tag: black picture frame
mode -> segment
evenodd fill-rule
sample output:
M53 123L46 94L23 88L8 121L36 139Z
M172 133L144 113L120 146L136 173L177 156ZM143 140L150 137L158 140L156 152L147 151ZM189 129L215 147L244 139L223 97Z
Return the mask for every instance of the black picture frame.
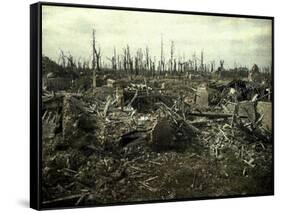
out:
M217 199L243 197L274 195L274 17L268 16L248 15L232 14L184 11L140 8L122 7L95 5L74 4L43 2L40 2L30 5L30 207L39 210L69 208L91 207L117 205L124 205L167 202L184 201L194 200ZM41 116L42 104L42 6L48 6L69 7L82 8L105 9L125 11L141 11L146 12L169 13L176 14L199 15L209 16L228 17L262 19L271 20L272 24L272 80L272 147L272 188L271 193L259 194L251 194L234 196L204 197L196 198L176 199L166 200L144 201L125 203L115 203L101 204L86 206L88 205L78 206L67 206L47 207L42 205L42 120Z

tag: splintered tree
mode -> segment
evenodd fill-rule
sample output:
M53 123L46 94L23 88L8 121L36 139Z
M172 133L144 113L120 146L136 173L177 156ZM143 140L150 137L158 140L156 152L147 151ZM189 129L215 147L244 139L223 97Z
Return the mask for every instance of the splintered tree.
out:
M62 67L66 67L66 58L65 60L66 56L65 57L64 53L61 49L60 51L60 55L58 61L58 62Z
M211 72L213 72L215 68L215 61L213 61L215 60L211 61Z
M133 68L133 61L131 56L130 49L129 45L127 45L127 68L129 69L129 73L132 74Z
M219 71L223 71L224 69L224 60L220 60L220 64Z
M132 67L132 61L131 59L130 48L128 44L125 49L124 47L123 50L123 66L126 74L127 74L131 71Z
M154 57L153 61L150 57L150 70L153 77L155 74L155 68L156 58Z
M113 70L116 70L117 68L117 62L116 53L116 49L114 46L114 55L112 59L112 66Z
M107 57L107 58L111 63L111 69L115 71L117 70L117 62L116 53L116 49L114 46L113 56L111 58Z
M93 89L97 88L96 87L96 73L97 69L99 71L100 69L101 57L101 53L100 46L97 52L96 45L95 35L95 31L93 28L92 37L92 61L93 77Z
M197 71L197 60L196 53L194 53L193 55L193 59L194 63L193 61L194 65L194 70Z
M220 67L218 69L218 77L221 78L221 74L223 70L224 72L224 66L223 68L224 64L224 60L220 60L219 63L220 63Z
M163 36L161 33L161 54L160 58L161 56L160 60L160 64L159 68L161 69L159 69L160 73L164 71L164 63L165 65L164 60L163 45Z
M143 52L141 48L140 47L137 51L136 56L137 54L135 62L136 73L139 74L143 71ZM143 74L142 72L141 74Z
M95 49L96 58L97 70L100 71L101 69L101 50L100 45L97 52Z
M149 49L147 45L145 52L145 68L147 72L150 68L150 62L149 53Z
M200 66L202 72L203 70L204 72L204 54L202 49L201 54L201 61L200 59L201 65L200 64L201 68Z
M67 67L70 68L74 69L76 67L73 56L70 54L68 55L70 56L66 56L67 60Z
M175 66L173 65L176 65L172 63L174 63L174 47L175 49L174 45L174 41L171 41L171 48L170 52L171 56L170 61L170 72L173 73L171 72L175 71Z
M135 75L138 75L139 73L139 65L138 58L136 55L135 60Z
M92 37L92 52L93 50L92 55L92 61L93 77L93 89L97 88L96 87L96 56L95 52L96 52L95 35L95 31L93 28Z

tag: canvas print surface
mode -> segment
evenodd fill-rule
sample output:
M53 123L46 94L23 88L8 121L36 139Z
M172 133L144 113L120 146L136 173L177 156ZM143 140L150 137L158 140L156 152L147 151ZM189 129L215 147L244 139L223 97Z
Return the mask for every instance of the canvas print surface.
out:
M42 9L42 187L42 206L50 208L60 207L91 206L143 202L273 194L273 172L272 105L273 97L272 74L272 19L171 13L44 5Z

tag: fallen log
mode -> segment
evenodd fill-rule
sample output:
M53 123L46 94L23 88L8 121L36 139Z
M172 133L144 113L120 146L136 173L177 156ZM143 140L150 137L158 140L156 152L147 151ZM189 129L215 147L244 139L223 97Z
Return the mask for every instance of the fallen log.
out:
M205 112L190 112L189 115L196 116L204 117L213 118L228 118L233 117L233 114L227 113L221 113ZM247 116L243 115L237 115L238 118L247 118Z

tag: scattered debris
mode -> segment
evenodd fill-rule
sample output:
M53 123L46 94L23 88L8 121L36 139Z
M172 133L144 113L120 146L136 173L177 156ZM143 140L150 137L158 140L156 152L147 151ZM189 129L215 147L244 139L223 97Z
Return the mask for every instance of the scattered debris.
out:
M54 91L43 90L43 110L42 114L43 132L43 160L42 164L43 182L43 205L47 207L56 206L98 204L147 200L175 199L208 196L232 195L266 193L272 189L271 177L272 173L272 108L268 86L241 80L219 83L206 79L201 75L191 81L167 75L162 77L156 83L154 77L137 78L128 80L124 77L119 81L108 78L101 87L97 86L94 90ZM76 88L82 88L78 84Z

